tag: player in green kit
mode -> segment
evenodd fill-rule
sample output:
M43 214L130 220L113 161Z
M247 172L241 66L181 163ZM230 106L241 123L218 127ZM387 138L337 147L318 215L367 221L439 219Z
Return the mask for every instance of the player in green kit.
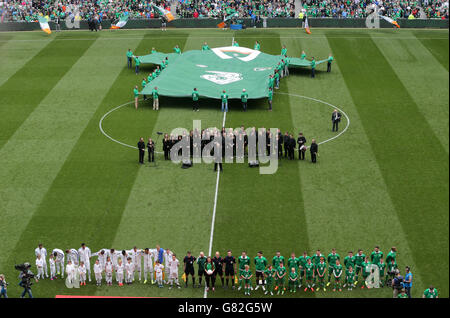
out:
M197 90L197 88L194 88L192 93L193 105L193 111L199 111L199 94Z
M284 258L279 251L277 251L275 256L273 257L272 262L273 267L277 270L280 264L280 263L284 263ZM276 286L275 287L275 291L278 290L278 277L276 274L275 279Z
M329 255L328 254L327 261L329 265L328 272L328 277L327 288L331 283L331 278L333 275L334 268L338 259L340 262L340 258L339 254L336 253L336 249L334 247Z
M306 283L307 287L303 290L306 292L308 288L311 289L312 292L314 292L313 285L313 281L315 274L315 267L313 263L312 262L311 258L308 258L306 263L304 266L305 275L306 279Z
M135 107L136 111L138 109L138 105L139 95L138 86L135 86L134 90L133 88L133 93L135 101Z
M240 278L244 283L244 295L249 295L250 297L251 283L251 279L253 275L252 274L249 268L249 266L247 263L244 268L245 269L241 271Z
M299 271L299 287L301 287L303 283L303 279L305 275L305 269L308 259L312 259L310 258L312 257L308 256L306 251L304 251L302 257L301 255L298 259Z
M312 256L312 262L314 265L316 267L318 263L319 263L321 258L324 257L320 250L318 250L315 252L317 253ZM317 277L316 272L314 276L313 287L314 287L316 283L316 279Z
M266 267L268 263L267 259L263 256L261 251L259 251L254 259L255 266L256 280L256 285L255 292L261 286L263 290L264 291L265 291L264 282L264 272Z
M369 261L369 257L366 256L364 262L361 264L362 268L362 274L364 283L362 284L361 289L362 289L365 287L367 278L370 274L370 268L372 263Z
M302 51L300 58L300 59L304 59L302 60L306 59L306 55L305 51Z
M377 265L379 265L378 264L380 260L384 256L382 251L380 251L379 246L376 246L370 256L371 263Z
M289 275L289 280L288 284L289 286L289 290L292 294L292 292L296 293L296 289L298 284L297 279L298 281L298 275L296 270L293 266L293 268L291 268Z
M394 247L393 246L388 254L387 253L386 259L386 263L390 265L392 258L396 264L396 260L397 250L395 246Z
M287 49L285 45L282 46L281 54L279 55L284 56L287 54Z
M277 294L279 295L281 289L281 295L284 295L285 289L286 291L285 283L285 279L287 272L286 267L285 267L283 262L280 262L278 266L278 268L276 268L277 286L278 291Z
M287 266L290 272L291 272L293 268L297 274L298 271L298 264L299 266L298 260L295 255L295 253L291 253L291 257L287 260Z
M209 51L210 49L206 41L205 43L204 41L204 45L202 47L202 51Z
M270 291L270 293L273 297L274 283L276 272L272 265L268 265L270 266L264 271L264 273L266 280L266 285L267 289L264 294L266 294L267 295Z
M409 298L409 296L407 294L405 289L403 288L399 294L398 294L397 298Z
M327 265L323 256L320 258L320 262L316 265L316 272L318 279L318 286L316 290L319 291L321 286L323 289L323 291L326 291L325 284L325 277L327 270Z
M238 290L242 290L241 289L243 285L243 280L241 279L242 273L245 269L246 264L247 265L250 266L250 258L247 256L246 251L243 251L241 255L238 259L239 273L239 286Z
M355 271L354 273L353 267L349 267L346 272L346 281L348 286L348 290L351 291L354 285L355 275Z
M366 257L362 249L359 249L356 255L355 256L355 281L354 285L356 286L358 283L358 281L359 275L362 270L362 264L364 261Z
M381 287L384 287L386 283L387 285L388 276L386 273L386 264L383 259L382 257L377 265L379 269L379 276Z
M153 79L152 73L150 73L147 78L147 84L149 84Z
M422 298L439 298L437 289L432 286L432 285L427 289L425 290L423 295Z
M273 95L273 90L270 86L268 93L268 99L269 109L267 110L272 111L272 107Z
M355 258L352 251L349 251L348 254L349 255L344 258L344 264L346 269L346 273L348 271L350 267L355 268ZM348 283L346 280L343 287L345 288Z
M244 112L247 110L247 106L248 94L244 88L241 94L241 100Z
M155 48L153 47L151 51L151 55L152 54L157 52Z
M341 279L343 271L343 267L340 263L340 261L341 260L337 259L333 268L334 284L334 286L333 291L339 290L339 292L342 292L341 283Z
M239 43L236 41L235 40L232 46L237 47L239 47Z
M256 41L254 46L254 50L260 51L260 45L258 41Z
M178 54L181 54L181 50L177 44L174 48L174 52Z

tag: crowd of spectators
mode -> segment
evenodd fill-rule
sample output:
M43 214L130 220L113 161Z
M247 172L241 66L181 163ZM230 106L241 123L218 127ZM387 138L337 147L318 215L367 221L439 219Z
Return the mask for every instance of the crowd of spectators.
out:
M69 16L77 14L81 20L88 20L94 17L100 21L104 19L118 20L122 14L126 14L135 19L141 19L159 18L159 14L154 11L152 4L168 9L175 8L177 16L181 18L200 18L211 17L222 18L237 12L240 18L249 17L285 17L296 18L294 0L0 0L0 12L1 22L16 21L25 21L30 22L37 21L39 16L47 16L52 20L57 18L64 19ZM427 18L448 19L448 0L313 0L301 0L305 13L310 17L351 18L364 18L371 12L370 8L376 5L383 11L385 15L394 18L411 18L411 14L414 18Z
M117 20L124 14L128 14L130 18L138 19L141 18L147 19L159 17L152 6L152 4L170 9L170 0L72 0L0 0L0 14L3 22L8 21L25 21L30 22L37 21L39 16L47 16L52 20L59 16L60 20L72 15L79 15L81 20L88 20L93 17L97 16L99 20L108 19Z
M238 12L241 18L256 16L265 17L288 17L295 18L295 9L294 0L213 0L178 0L176 12L178 16L188 18L215 17L221 17L230 15L236 12Z
M410 18L411 14L415 18L427 18L448 19L448 1L440 0L418 0L416 1L410 0L325 0L303 0L303 7L309 17L353 18L366 18L373 10L375 4L381 11L383 15L388 16L394 19L401 18Z

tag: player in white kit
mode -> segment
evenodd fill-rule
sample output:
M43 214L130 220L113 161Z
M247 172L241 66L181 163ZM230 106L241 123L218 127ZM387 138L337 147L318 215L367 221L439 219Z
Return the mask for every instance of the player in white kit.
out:
M106 248L99 250L98 252L94 253L91 255L92 257L97 256L97 257L99 260L100 264L104 270L105 266L107 257L110 256L110 252L109 249L104 249Z
M65 264L64 265L65 256L64 252L60 249L53 249L52 252L53 256L54 254L55 259L57 274L60 274L61 272L61 278L64 278L64 274Z
M52 280L56 278L56 265L55 256L52 254L50 254L49 259L50 275L50 279Z
M80 248L78 250L79 260L84 262L88 275L89 281L91 281L91 270L90 266L91 250L84 244L86 243L82 243Z
M119 286L123 286L124 270L124 266L121 258L119 258L118 263L115 267L116 273L116 279L117 281Z
M95 262L94 267L94 273L96 281L97 286L101 286L102 276L102 274L103 270L101 265L100 264L98 258Z
M172 259L172 257L173 253L168 249L166 249L163 254L164 263L165 273L164 277L165 281L165 284L169 284L170 278L170 268L169 264Z
M139 281L141 281L141 276L142 278L141 271L142 260L143 250L141 249L137 249L137 247L135 245L132 250L127 251L129 256L132 258L132 262L134 266L134 271L137 272L135 271L139 272ZM133 275L133 281L134 279L134 273Z
M153 270L154 254L149 250L151 249L147 248L144 251L143 257L144 259L144 284L148 283L147 282L147 276L149 272L150 274L150 279L152 284L154 283L153 274Z
M158 287L162 288L163 286L163 275L164 265L160 264L159 260L157 260L155 264L154 269L156 276L156 281L158 285Z
M78 269L80 280L80 286L85 285L86 285L86 277L87 269L83 261L81 261L79 266Z
M48 277L47 261L46 263L47 254L47 250L43 247L42 243L39 243L38 247L35 250L35 255L37 256L38 254L41 255L41 258L43 262L43 267L45 274L45 275L48 279L49 275ZM43 276L42 278L44 278Z
M44 263L42 258L40 254L38 254L36 260L35 265L36 263L37 273L36 278L39 279L43 279L44 277L44 272L43 265Z
M170 276L169 281L170 285L169 289L171 289L173 286L174 280L178 288L181 288L179 284L178 275L179 277L178 267L179 269L179 262L177 258L176 259L176 254L172 254L172 258L169 262L170 272Z
M65 269L67 276L66 283L73 284L74 281L76 277L75 272L75 266L72 262L70 258Z
M132 262L132 258L130 257L127 258L127 262L125 265L125 282L129 285L133 282L134 274L134 265Z
M109 254L109 255L111 258L113 265L116 266L118 265L118 260L122 255L121 251L116 250L114 249L110 249ZM122 264L124 262L123 258L122 260Z
M114 267L110 257L108 256L106 260L105 267L104 265L105 277L107 285L112 286L113 275Z
M72 248L73 249L70 249L66 250L67 258L68 262L70 259L71 261L74 266L78 266L79 262L79 255L77 250Z

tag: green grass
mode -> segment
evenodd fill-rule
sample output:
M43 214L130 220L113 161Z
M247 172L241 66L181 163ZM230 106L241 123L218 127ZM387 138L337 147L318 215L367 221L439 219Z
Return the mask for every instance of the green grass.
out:
M319 163L282 160L275 175L260 175L258 169L248 169L247 164L225 164L219 183L212 252L232 249L236 257L244 249L253 258L260 249L270 260L278 249L287 259L292 251L299 256L306 249L310 256L317 248L327 255L334 246L343 259L349 250L363 249L368 255L376 244L387 254L391 246L397 246L400 270L411 265L414 276L413 297L420 297L424 289L433 284L445 298L449 296L448 261L448 183L449 146L448 97L448 30L351 30L317 29L309 36L297 29L270 29L235 32L218 30L138 30L104 31L94 34L84 31L56 33L48 36L39 32L0 33L0 227L2 235L0 269L10 283L8 293L11 298L19 295L14 264L34 260L34 249L40 241L49 249L78 247L84 241L94 251L105 248L153 247L157 244L174 251L181 261L187 250L208 252L217 176L211 165L197 164L185 171L157 155L157 166L137 166L137 151L110 141L99 131L99 120L108 110L132 100L132 89L152 69L146 66L138 76L126 68L125 52L129 47L138 55L147 54L152 47L169 53L177 43L183 51L200 48L205 40L210 47L229 46L233 37L243 46L252 47L258 39L264 52L277 55L285 43L291 56L305 50L309 57L326 58L331 51L335 58L332 73L326 73L324 65L319 66L316 79L310 79L307 71L296 71L281 81L281 86L274 96L274 111L269 114L265 100L249 102L249 112L243 113L238 102L231 102L225 127L273 127L296 134L302 130L309 143L312 137L322 141L334 136L330 121L331 107L299 96L319 99L341 108L350 118L349 130L337 139L321 145ZM151 102L142 102L137 112L131 104L109 114L102 126L114 139L134 146L140 136L156 138L156 131L168 132L177 127L192 129L192 120L202 120L202 127L221 127L223 118L218 101L202 100L200 113L193 113L190 100L160 98L160 112L151 111ZM53 297L57 294L171 297L203 297L203 289L167 290L141 284L121 288L88 286L73 290L67 289L61 281L42 280L33 287L33 294L39 297ZM391 297L391 289L357 290L353 291L286 294L285 297ZM242 297L243 293L219 289L212 297ZM251 296L262 297L258 290Z

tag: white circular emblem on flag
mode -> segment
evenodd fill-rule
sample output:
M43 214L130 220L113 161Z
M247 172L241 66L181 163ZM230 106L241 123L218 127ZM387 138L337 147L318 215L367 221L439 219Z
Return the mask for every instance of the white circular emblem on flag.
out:
M238 73L231 72L211 71L205 71L210 74L207 74L201 75L201 78L205 79L214 83L221 85L223 85L231 83L242 80L243 79L242 74Z

